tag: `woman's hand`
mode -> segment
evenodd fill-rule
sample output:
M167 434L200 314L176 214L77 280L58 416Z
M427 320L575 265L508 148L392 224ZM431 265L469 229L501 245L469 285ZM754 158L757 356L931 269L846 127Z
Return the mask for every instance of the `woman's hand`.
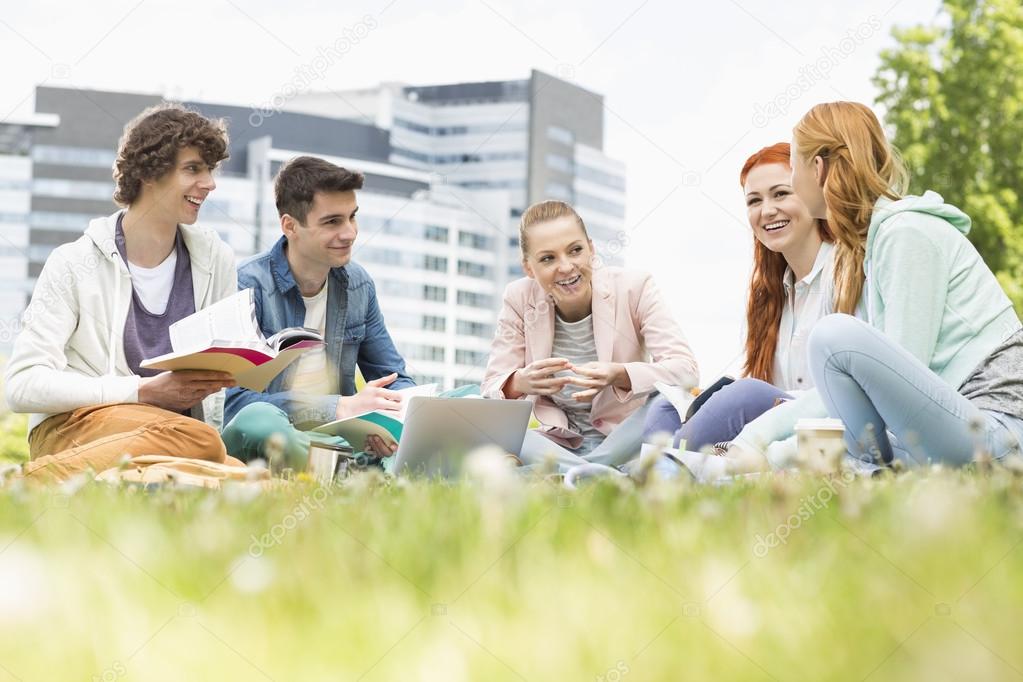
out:
M573 376L556 377L555 373L571 369L571 365L568 360L561 358L550 358L539 360L515 371L505 384L505 396L514 399L527 395L551 395L560 392L565 385L573 382Z
M619 363L590 362L585 364L571 367L571 369L577 376L571 377L570 383L584 389L573 394L573 399L579 402L591 402L599 392L609 386L613 386L626 390L631 390L631 380L623 364Z

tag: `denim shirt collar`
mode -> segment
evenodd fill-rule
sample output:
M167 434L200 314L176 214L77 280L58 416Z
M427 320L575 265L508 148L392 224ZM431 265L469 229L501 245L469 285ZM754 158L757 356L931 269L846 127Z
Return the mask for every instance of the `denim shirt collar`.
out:
M298 285L293 276L285 251L287 244L287 237L281 236L271 249L270 254L271 270L275 286L279 293L286 295L293 289L297 289ZM339 286L346 288L348 283L347 273L344 266L331 268L329 277L335 280Z

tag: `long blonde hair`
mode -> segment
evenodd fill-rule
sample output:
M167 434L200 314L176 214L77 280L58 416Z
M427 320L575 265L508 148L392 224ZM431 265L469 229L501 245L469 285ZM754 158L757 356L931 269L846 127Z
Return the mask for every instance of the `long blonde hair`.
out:
M863 104L852 102L833 102L816 105L799 121L794 130L795 155L805 161L821 156L825 162L823 193L825 199L827 224L836 241L834 278L835 284L835 308L837 312L853 314L861 294L865 275L863 268L869 224L875 203L882 196L895 200L905 193L908 182L908 174L897 151L890 145L878 120L872 111Z

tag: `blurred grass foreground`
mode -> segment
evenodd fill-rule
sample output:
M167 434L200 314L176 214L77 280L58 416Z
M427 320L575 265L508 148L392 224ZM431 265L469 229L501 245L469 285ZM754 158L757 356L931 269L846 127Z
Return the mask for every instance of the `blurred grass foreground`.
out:
M1007 470L951 471L934 468L870 479L773 476L717 487L655 481L638 488L629 481L603 481L575 491L490 470L453 485L388 479L368 472L330 489L299 481L261 492L242 482L217 491L120 487L80 480L47 491L10 487L0 492L0 680L649 680L1018 679L1023 669L1020 629L1023 617L1023 478Z

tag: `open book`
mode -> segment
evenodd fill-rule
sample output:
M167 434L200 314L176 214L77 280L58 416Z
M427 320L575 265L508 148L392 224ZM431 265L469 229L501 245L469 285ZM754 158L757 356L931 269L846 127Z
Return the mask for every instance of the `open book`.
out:
M263 392L273 378L304 352L324 346L323 336L315 330L297 327L284 329L269 338L264 338L257 321L252 289L245 289L171 325L169 331L173 352L143 361L140 367L161 370L216 370L230 373L242 388Z
M379 435L386 443L396 443L400 441L407 407L411 398L415 396L434 397L438 392L438 384L429 384L397 390L402 396L401 408L397 411L372 411L324 424L311 430L343 437L357 453L365 451L365 441L368 435Z

